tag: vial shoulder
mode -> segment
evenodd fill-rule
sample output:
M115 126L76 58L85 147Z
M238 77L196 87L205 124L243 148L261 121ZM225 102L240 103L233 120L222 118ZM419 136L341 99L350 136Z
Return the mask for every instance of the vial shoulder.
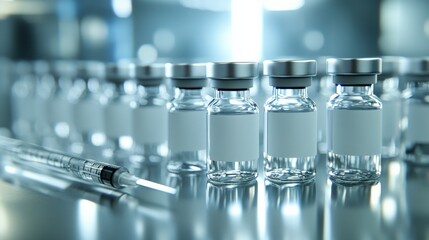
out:
M376 96L372 94L370 95L345 95L333 94L329 100L327 104L327 109L338 109L361 110L369 110L374 109L374 110L383 108L382 107L382 103L380 99Z
M270 97L266 102L264 106L265 111L280 112L286 111L297 112L308 112L317 111L317 107L315 102L311 99L309 98L283 98L279 99L274 97Z

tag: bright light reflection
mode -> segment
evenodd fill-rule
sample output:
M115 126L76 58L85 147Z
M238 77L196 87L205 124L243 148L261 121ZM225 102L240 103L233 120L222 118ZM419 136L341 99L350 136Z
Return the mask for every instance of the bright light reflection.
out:
M264 8L269 11L286 11L297 10L301 8L305 4L305 0L264 0L263 3Z
M7 212L1 204L0 205L0 239L6 239L10 238L8 231L9 231L11 226L10 225L9 221L10 219L7 214Z
M231 0L231 38L232 42L231 44L232 58L236 61L257 61L260 59L262 46L262 7L259 0Z
M132 4L131 0L112 0L112 7L114 12L116 16L122 18L126 18L130 16L132 12Z
M381 184L379 183L371 187L370 194L370 203L371 209L378 209L379 205L380 205L381 189Z
M78 201L78 217L79 235L79 239L97 239L97 205L94 203L84 199Z
M232 202L228 209L229 216L230 216L234 218L240 218L242 214L242 209L240 203L236 202L233 203Z
M105 144L106 140L106 135L102 133L94 133L91 137L91 142L96 146L101 146Z
M300 208L298 204L296 203L284 203L282 207L282 214L286 216L299 217L300 213Z
M390 197L385 197L387 198L383 199L381 207L382 207L382 215L385 221L391 223L393 223L396 218L397 214L397 204L394 198Z
M131 149L133 145L133 141L132 137L128 136L123 136L119 138L119 146L123 149Z

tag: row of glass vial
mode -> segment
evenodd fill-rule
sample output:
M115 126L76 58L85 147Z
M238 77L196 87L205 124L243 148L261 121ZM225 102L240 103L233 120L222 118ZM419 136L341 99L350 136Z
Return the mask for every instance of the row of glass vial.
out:
M142 91L144 93L139 95L139 102L145 103L142 105L154 105L152 101L148 101L148 98L152 98L156 102L160 103L159 99L162 91L160 91L160 82L164 75L163 68L159 66L140 66L140 73L133 75L130 69L124 65L123 67L115 66L110 66L105 77L112 82L114 86L110 94L105 94L111 96L116 96L116 100L120 102L119 106L115 107L117 101L100 101L103 102L110 102L106 105L106 109L105 119L111 130L109 134L106 128L107 137L111 140L113 146L104 150L115 156L115 159L121 159L121 151L124 158L128 158L130 152L126 151L122 152L121 147L129 150L132 139L143 138L149 138L155 136L167 136L165 129L155 126L162 126L162 122L166 122L164 115L155 113L153 109L163 109L163 107L159 108L148 108L145 110L152 111L151 113L133 114L136 115L141 115L140 119L135 121L136 125L133 129L140 129L140 131L131 130L134 134L134 138L130 138L124 131L119 129L127 128L127 121L129 114L127 113L128 104L122 104L123 102L128 103L128 101L123 101L126 94L133 87L129 87L127 92L127 85L125 80L134 78L141 79ZM197 126L192 119L196 119L196 117L191 117L191 113L184 114L180 112L194 109L194 107L199 107L199 110L203 110L206 105L204 98L201 93L201 87L205 85L204 81L191 81L193 84L199 82L199 87L194 86L180 87L180 83L187 82L187 79L193 80L197 79L201 80L205 80L205 71L204 66L200 64L200 66L186 65L171 65L168 77L172 78L178 88L180 88L179 94L172 103L171 112L169 118L174 120L169 121L170 128L169 132L171 133L169 138L170 142L170 150L174 149L170 157L170 170L196 170L201 169L204 164L203 160L205 159L204 149L196 151L180 151L180 148L174 150L176 144L184 143L181 145L192 144L187 142L193 142L189 139L194 139L194 144L204 145L201 139L205 138L205 131L200 131L206 126L200 123L199 128L193 129L182 127L184 123L193 126ZM229 102L233 102L237 103L242 101L244 105L238 108L252 108L244 103L248 97L248 92L243 90L251 87L252 79L256 76L255 63L227 63L224 67L219 67L222 63L217 63L212 66L217 66L220 70L213 70L214 67L208 69L208 77L212 79L213 86L218 89L216 98L218 98L218 103L221 105ZM233 127L234 129L225 133L221 133L221 137L217 137L214 133L214 139L219 139L215 145L219 145L221 149L217 155L221 156L229 152L234 152L238 154L241 152L247 152L247 156L254 155L258 148L254 148L241 151L239 146L240 142L239 140L235 141L234 137L240 139L241 137L247 130L242 130L243 134L231 134L234 136L227 137L222 135L229 133L234 133L238 128ZM210 150L209 152L209 177L212 169L214 173L220 169L227 169L225 176L221 175L217 181L224 182L228 182L228 179L232 177L234 183L234 173L230 174L228 173L229 169L234 169L235 166L238 166L236 161L228 162L220 161L211 161L210 159L216 159L219 157L210 158ZM151 154L156 152L163 154L159 151L162 144L148 144L142 149L138 147L134 149L140 150L131 159L141 160L146 155L151 152L146 158L156 158L156 154ZM98 133L94 130L97 126L101 128L102 124L93 124L97 125L90 130L96 133L87 134L90 145L105 146L103 143L102 130ZM272 84L275 88L275 92L280 96L283 94L287 97L287 92L292 93L298 93L298 96L305 98L305 94L300 93L303 87L292 87L292 92L283 87L277 87ZM277 81L283 78L291 80L293 78L309 80L308 79L315 74L307 75L309 76L291 75L279 76L266 74L272 79ZM101 116L104 114L96 114L95 108L88 111L83 111L81 122L92 122L92 116ZM278 66L277 68L286 69L281 71L290 71L287 66L292 69L296 68L301 69L304 65L300 67L299 61L285 61L285 66ZM298 171L295 177L293 172L283 174L283 180L293 180L291 181L307 178L302 176L303 172ZM248 72L245 77L239 75L227 76L235 68L241 69L236 71L240 72L244 71L242 68L247 64L251 65L247 67L247 71L254 71L251 74ZM216 111L219 111L220 120L222 115L234 115L235 108L228 109L225 114L223 112L222 108L216 107ZM243 167L256 170L256 165L252 162L246 162ZM290 171L297 168L296 164L303 160L295 159L292 167L285 167ZM243 173L239 173L240 177L237 178L237 181L243 181L242 176L246 179L246 171ZM235 91L234 86L238 84L243 87L240 91ZM278 177L270 177L273 179L277 179L282 180L281 174L277 173ZM202 118L202 112L194 112L193 115L199 115L199 118ZM250 171L249 177L252 178L255 176L256 172ZM354 75L368 75L368 73L362 72L364 73L359 72ZM199 136L191 136L192 131L194 133L199 133ZM282 168L274 163L273 165L275 169ZM156 119L160 121L153 121L153 116L158 116ZM176 133L178 129L183 129L182 133ZM211 77L210 72L219 74ZM136 102L132 102L131 106L137 106ZM240 99L237 101L231 101L227 99ZM91 89L89 82L88 83L87 90ZM86 109L80 105L79 105L78 109ZM111 133L112 131L121 132L117 134ZM234 117L234 121L238 121L238 117ZM209 136L210 134L211 125L209 124ZM150 93L153 88L153 94L147 93L148 90ZM91 118L88 118L88 113L91 113ZM188 137L181 139L180 135ZM148 119L148 116L152 116L152 120ZM288 162L280 160L279 162L282 163ZM218 115L213 117L218 120ZM247 144L242 144L245 149ZM216 157L216 151L212 152ZM238 156L232 156L232 159L236 158ZM351 176L357 176L353 172ZM230 140L229 144L225 139ZM217 130L217 125L213 125ZM310 173L310 176L314 175L314 173ZM165 98L162 102L166 103ZM223 132L221 131L211 131L214 132ZM89 69L95 69L94 66ZM228 117L224 119L233 119ZM257 140L253 140L253 142L258 142ZM313 170L314 168L314 159L313 161ZM243 85L244 81L247 85ZM153 124L149 124L151 120ZM245 120L241 125L245 124ZM194 73L197 72L197 77ZM249 125L249 130L252 129ZM199 142L195 139L200 139ZM144 143L144 140L139 141ZM294 66L293 64L297 65L298 67ZM303 68L310 68L308 66ZM274 143L276 141L269 141ZM110 117L108 115L110 111ZM116 116L122 116L119 118ZM209 116L209 122L211 118ZM185 129L191 129L188 131ZM209 143L211 138L209 137ZM277 65L282 63L277 63ZM346 73L347 75L351 73ZM209 144L209 149L211 145ZM216 176L215 174L213 180Z

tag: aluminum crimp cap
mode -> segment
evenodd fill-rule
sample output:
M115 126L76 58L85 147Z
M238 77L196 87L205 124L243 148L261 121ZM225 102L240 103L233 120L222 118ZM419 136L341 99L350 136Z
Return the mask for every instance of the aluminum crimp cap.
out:
M159 63L156 63L152 64L137 64L135 70L135 79L136 77L138 83L143 85L146 86L157 86L162 84L164 80L165 76L165 64Z
M315 60L293 60L286 59L282 60L268 60L264 61L263 66L263 75L268 76L270 85L276 87L286 88L307 87L311 85L311 77L315 76L317 72L317 64Z
M219 89L232 89L247 89L253 87L253 79L258 76L258 62L211 62L207 63L207 67L206 72L207 72L207 76L211 81L212 87Z
M381 73L382 69L382 62L381 58L328 58L326 68L327 74L336 75L377 75Z
M398 74L399 72L400 63L402 59L402 57L394 56L383 56L382 59L382 71L381 76L384 77L390 77Z
M400 74L407 75L414 75L419 76L423 75L425 76L429 75L429 57L423 57L421 58L404 58L400 61L400 65L399 68Z
M166 77L171 78L174 86L180 88L201 88L207 85L206 73L206 63L176 63L178 64L166 63Z
M77 66L78 72L78 76L84 79L95 78L99 78L101 79L105 77L106 69L106 67L104 63L96 61L80 61Z
M125 81L129 79L134 78L135 74L135 64L131 63L109 63L106 65L105 72L105 76L108 81L116 82L120 82Z

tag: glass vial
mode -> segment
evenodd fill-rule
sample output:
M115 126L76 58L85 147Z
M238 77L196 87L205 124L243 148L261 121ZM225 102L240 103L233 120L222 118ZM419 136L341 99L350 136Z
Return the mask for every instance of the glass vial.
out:
M72 138L71 152L72 152L88 158L99 159L103 156L102 152L106 143L106 137L104 133L104 129L103 109L101 104L102 94L102 81L105 76L105 65L100 62L87 61L89 62L79 62L78 67L77 65L78 74L75 85L75 92L76 96L74 100L73 109L73 121L75 126L76 132Z
M131 104L135 91L135 86L133 89L133 81L135 73L135 65L130 63L111 63L106 66L106 81L104 92L104 96L102 100L103 108L105 133L107 138L106 143L106 149L103 153L105 159L110 160L119 165L124 164L130 157L133 144L132 133L132 117Z
M404 103L404 116L406 121L405 142L406 159L412 162L422 164L429 164L429 129L428 125L429 121L429 58L417 58L413 59L404 59L400 64L400 73L407 82L407 86L403 93Z
M257 170L259 154L259 111L256 103L251 99L249 90L253 85L253 79L258 76L258 64L253 62L216 62L207 64L207 76L211 82L212 87L216 89L216 96L210 103L208 107L208 156L207 160L208 176L209 180L215 183L222 184L237 184L254 180L257 176Z
M77 74L76 63L69 61L56 61L53 66L53 74L55 81L54 89L48 103L47 109L49 126L50 126L52 135L46 141L45 145L51 148L67 152L69 152L71 144L70 139L71 135L75 131L73 117L73 100L74 96L73 85Z
M401 94L399 90L399 81L398 74L400 57L382 57L382 74L378 76L377 84L374 85L374 94L379 97L382 103L382 158L391 158L399 156L401 145L400 143L401 139L401 131L400 127L401 123Z
M167 167L170 172L194 172L201 171L206 169L207 135L207 106L208 104L202 91L203 87L207 86L206 73L206 64L166 64L166 76L171 79L173 85L176 89L176 95L169 104L168 119L168 137L169 159Z
M137 163L142 162L160 162L166 157L168 152L167 147L167 106L168 98L164 84L165 68L164 64L153 64L151 65L136 65L135 74L138 86L137 92L137 96L132 103L132 135L134 143L132 161Z
M274 182L297 182L308 181L314 178L316 173L315 168L315 158L317 154L317 117L316 104L307 96L307 89L311 84L311 78L316 75L316 60L275 60L275 61L264 61L264 75L268 76L270 85L273 86L273 96L268 99L264 105L265 123L264 170L267 179Z
M332 58L327 60L327 73L332 75L332 79L336 87L336 93L332 95L327 105L327 112L328 166L328 173L331 179L337 182L352 183L377 181L381 172L382 114L382 105L380 101L373 93L373 85L377 80L377 76L381 71L381 59L377 58L335 59Z

